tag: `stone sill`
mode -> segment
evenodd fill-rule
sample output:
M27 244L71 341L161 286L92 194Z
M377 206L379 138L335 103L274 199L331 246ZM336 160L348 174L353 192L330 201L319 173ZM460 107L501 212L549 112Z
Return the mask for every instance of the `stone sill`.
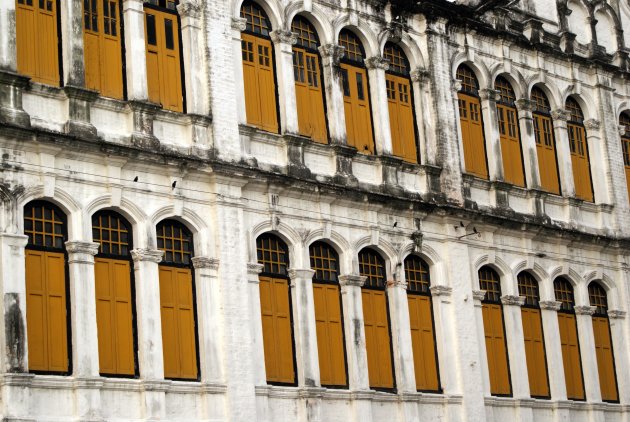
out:
M630 411L630 406L621 404L600 402L586 402L566 400L550 400L530 398L494 397L494 396L484 398L484 402L486 406L495 407L525 407L535 409L565 409L581 411L600 411L621 413Z

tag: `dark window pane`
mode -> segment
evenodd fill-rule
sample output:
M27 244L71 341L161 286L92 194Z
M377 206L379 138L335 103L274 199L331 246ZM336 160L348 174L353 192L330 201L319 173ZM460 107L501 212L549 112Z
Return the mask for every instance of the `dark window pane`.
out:
M357 95L359 100L364 100L365 98L364 94L363 79L363 75L357 71L356 75L357 91Z
M173 21L169 19L165 19L165 32L166 44L166 48L172 50L174 49L174 45L173 26Z
M155 16L147 13L146 18L147 41L147 43L150 45L156 46L157 44L156 35L156 31Z

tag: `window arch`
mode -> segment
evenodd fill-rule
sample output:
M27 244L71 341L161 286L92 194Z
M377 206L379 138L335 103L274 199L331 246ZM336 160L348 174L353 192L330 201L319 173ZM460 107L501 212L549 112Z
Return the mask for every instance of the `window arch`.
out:
M461 64L456 71L456 77L461 83L461 88L458 93L458 104L460 124L464 154L465 168L466 172L481 178L488 179L488 174L487 161L483 128L483 120L479 92L479 83L477 78L473 71L466 64Z
M479 285L481 290L485 291L485 296L482 302L482 312L489 374L491 395L507 396L512 394L507 352L501 295L500 276L494 269L488 266L484 266L478 270Z
M597 282L592 282L588 287L589 299L590 305L596 307L595 313L592 317L593 330L601 393L603 401L614 402L618 402L617 379L616 380L614 355L608 315L608 306L606 290Z
M134 334L135 306L135 294L132 278L131 257L130 252L133 248L131 226L126 219L113 211L99 211L92 216L92 240L100 245L95 261L96 318L97 323L100 375L137 376L137 340Z
M102 96L123 99L123 81L124 75L123 71L122 42L123 20L120 0L83 0L83 27L84 49L85 83L87 88L99 91Z
M393 150L393 155L398 156L409 162L416 163L418 159L416 144L416 129L414 115L414 110L410 76L410 64L402 48L394 43L388 42L385 46L383 55L389 62L389 69L386 73L386 86L388 102Z
M159 266L160 297L165 378L174 379L196 380L199 376L198 357L198 339L196 327L196 312L195 285L193 277L192 257L194 256L192 233L179 221L168 219L159 223L156 228L158 249L164 251L163 259Z
M565 107L569 114L567 129L568 127L569 142L576 195L577 198L587 201L593 201L593 194L590 165L586 133L584 125L584 116L581 107L573 97L569 97L566 102Z
M569 281L563 277L557 277L554 282L554 292L556 301L560 302L560 308L558 312L558 321L562 351L567 397L573 400L584 400L585 396L581 362L579 340L578 336L576 319L574 310L575 304L573 287Z
M288 275L289 261L289 255L287 245L276 235L267 233L259 236L256 242L258 263L263 265L263 270L259 277L259 287L261 307L261 315L263 331L263 342L267 383L274 384L296 385L292 312L290 286Z
M301 16L297 16L292 20L291 31L297 35L297 43L293 48L293 61L299 131L301 135L309 137L314 141L321 143L326 143L328 138L326 124L326 116L324 104L324 92L321 67L321 60L318 49L320 42L314 27L307 19Z
M329 387L348 387L347 367L344 338L344 329L340 288L338 280L339 272L339 256L332 246L322 241L318 241L309 246L310 267L315 271L313 278L313 287L317 340L321 385Z
M365 66L365 51L361 42L355 34L346 28L339 33L339 45L343 47L345 53L341 63L342 81L347 138L348 145L355 147L361 152L368 154L374 154L374 144L369 89L367 72Z
M16 36L17 66L18 72L29 76L33 81L55 86L60 86L61 73L59 60L60 52L60 46L58 34L58 14L59 0L53 0L41 1L37 0L16 0Z
M364 248L358 255L360 276L365 276L366 280L362 288L362 299L365 335L368 364L368 371L370 387L380 389L391 389L395 388L392 360L390 331L386 291L386 279L385 262L378 252L370 248Z
M516 106L516 95L511 84L505 77L500 76L495 79L494 88L499 92L499 99L496 104L500 139L501 144L503 168L505 181L512 184L523 187L525 186L525 179L521 144L519 126L518 112Z
M182 69L180 20L176 7L180 1L177 0L148 0L144 1L147 77L149 100L162 105L163 109L179 112L185 111Z
M421 258L416 255L409 255L404 261L405 279L407 283L407 295L410 319L410 324L414 362L416 385L418 391L440 391L439 371L437 363L437 354L432 304L430 292L430 274L428 264Z
M630 112L625 111L620 114L619 121L619 125L624 127L625 130L621 137L622 147L622 152L626 178L627 187L629 199L630 199Z
M34 201L27 204L24 209L24 233L29 237L25 253L26 305L29 371L37 373L68 374L70 370L70 325L67 292L69 288L67 280L67 265L65 245L67 238L66 216L59 208L50 203L42 201Z
M559 195L560 191L556 150L556 145L552 120L551 115L551 107L547 96L542 89L538 87L534 87L531 92L531 96L535 139L538 161L541 186L546 191Z
M531 273L524 271L517 276L519 295L525 298L524 304L521 308L521 312L529 383L531 396L541 398L549 398L550 396L543 329L540 306L539 305L540 299L538 282Z
M271 23L263 9L257 3L247 0L241 5L240 16L246 19L246 29L241 34L241 40L244 86L247 123L269 132L278 133L279 129L277 109L275 74L275 67L273 53L273 48L270 37Z

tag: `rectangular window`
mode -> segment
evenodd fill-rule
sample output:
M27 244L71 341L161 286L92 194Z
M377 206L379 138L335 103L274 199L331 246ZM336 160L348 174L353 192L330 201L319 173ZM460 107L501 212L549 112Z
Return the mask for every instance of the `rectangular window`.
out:
M350 95L350 90L349 83L348 72L346 69L342 69L341 76L342 74L342 82L343 92L345 97L349 97Z
M165 42L167 49L172 50L174 49L173 22L171 19L170 19L164 19Z
M363 74L357 71L356 76L357 92L357 96L359 100L364 100L365 98L364 91L363 78Z
M156 17L152 14L146 14L146 24L147 38L147 42L149 45L156 46L157 44L156 21L155 23Z

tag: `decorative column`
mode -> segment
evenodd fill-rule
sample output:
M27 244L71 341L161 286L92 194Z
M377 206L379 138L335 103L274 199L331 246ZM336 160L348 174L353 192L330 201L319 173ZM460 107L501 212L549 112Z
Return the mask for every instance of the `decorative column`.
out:
M97 136L97 129L91 124L91 105L99 96L98 92L87 89L83 87L71 85L68 84L63 88L68 99L68 120L65 124L65 132L76 137L83 138L92 138Z
M134 263L138 343L138 353L140 376L144 383L145 388L144 395L144 417L149 420L161 420L165 418L165 388L161 322L161 314L159 276L159 268L158 264L162 261L163 251L155 249L144 248L131 250L131 253Z
M602 142L600 132L600 121L593 119L589 119L584 122L586 133L586 137L592 186L594 195L594 201L597 203L611 203L607 181L610 171L603 171L604 166L598 166L593 164L598 163L607 163L611 161L607 156L602 148Z
M494 181L504 181L504 176L500 138L498 123L496 103L498 96L498 91L491 89L480 89L479 93L481 100L481 104L487 161L488 167L489 180Z
M282 133L298 135L299 131L296 96L295 85L295 81L293 71L293 53L292 48L297 42L297 38L295 34L290 31L276 30L270 33L275 48L277 80L278 84L278 94Z
M341 290L347 360L349 389L354 393L352 421L359 422L372 420L371 399L372 395L366 392L370 391L363 311L361 287L365 284L366 277L355 275L343 275L338 277Z
M289 275L291 282L291 297L293 305L294 334L296 345L296 358L298 369L298 385L307 387L320 386L319 361L317 343L317 339L312 279L315 272L310 269L289 269Z
M262 333L262 322L259 284L260 282L259 275L265 267L261 264L255 263L247 263L247 277L249 284L249 290L251 314L252 326L253 352L254 356L253 361L255 362L254 385L266 385L266 375L264 355L264 345Z
M541 189L541 184L540 169L538 161L538 155L535 137L534 124L532 112L532 101L523 98L516 101L519 121L519 127L521 143L527 187L531 189Z
M389 61L380 56L375 56L365 60L365 64L368 70L368 75L370 91L371 107L376 149L377 155L392 155L393 153L388 100L387 95L385 72L389 69Z
M584 385L586 396L586 400L590 402L602 402L601 394L595 345L594 335L592 321L592 315L596 312L596 307L592 306L575 306L574 309L576 317L582 367L584 379Z
M489 375L489 371L487 359L487 351L485 341L485 335L483 321L482 304L482 300L484 300L486 292L485 290L473 290L472 293L473 301L475 309L475 326L477 330L477 339L479 346L479 350L480 368L482 373L483 385L483 393L484 397L489 397L491 394Z
M628 358L628 341L627 332L626 312L619 310L608 310L608 313L615 364L616 373L619 395L619 400L621 404L626 405L630 403L630 378L626 375L630 373L630 366Z
M99 244L94 242L74 241L69 241L65 243L68 256L68 263L70 287L71 322L72 330L72 359L73 375L75 379L75 411L80 420L93 420L99 418L101 404L100 397L100 389L102 382L95 378L99 378L99 357L96 312L96 295L94 257L98 252Z
M563 196L568 197L575 197L575 186L573 178L572 166L569 142L567 126L568 114L566 110L562 109L557 109L552 111L552 115L554 130L554 135L556 143L556 153L561 186Z
M245 98L243 93L244 87L244 80L242 60L241 32L246 29L247 19L238 17L240 18L232 18L231 24L232 44L233 49L232 54L234 58L234 72L235 82L234 87L237 100L238 120L238 124L246 124L247 122Z
M512 295L506 295L501 297L503 308L505 330L507 347L508 353L513 397L517 399L530 398L530 393L527 364L524 340L521 309L525 301L524 297ZM527 410L532 411L528 408L522 408L521 413ZM531 413L529 418L531 421Z
M336 44L328 44L318 47L322 60L323 76L326 98L327 114L330 138L331 144L347 145L347 137L341 71L339 65L340 60L344 54L344 48Z
M456 339L457 339L452 310L452 288L441 285L434 285L429 288L432 296L432 302L436 344L437 349L440 379L440 383L444 394L458 394L457 383L458 372L456 364L452 364L458 361Z
M428 71L422 68L417 68L410 73L412 85L414 104L414 112L416 119L416 127L418 135L418 145L421 163L432 165L436 165L437 141L435 137L431 136L435 120L432 114L432 108L430 80L430 75Z
M127 87L127 95L129 100L147 101L148 97L147 74L145 44L145 30L143 0L123 0L123 14L125 29L126 65Z
M559 327L557 313L561 308L561 302L552 300L550 301L540 301L539 304L541 311L541 315L544 339L551 399L558 401L567 401L566 383L563 364L562 349L559 333Z
M184 69L186 100L186 107L187 115L191 117L193 145L203 148L209 148L208 128L212 120L209 112L208 101L208 80L206 72L208 68L205 52L206 51L202 29L202 5L196 0L184 0L176 7L181 20L181 31Z

